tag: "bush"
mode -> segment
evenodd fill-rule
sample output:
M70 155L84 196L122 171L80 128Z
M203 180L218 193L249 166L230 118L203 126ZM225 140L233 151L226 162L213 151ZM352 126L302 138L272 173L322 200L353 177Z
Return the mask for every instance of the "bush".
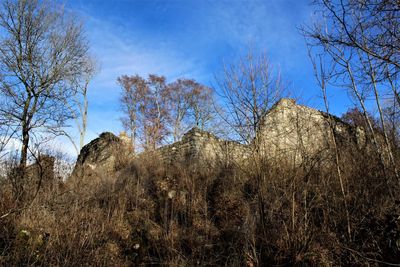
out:
M165 165L153 158L143 158L132 161L126 161L122 169L109 179L87 181L79 186L68 181L46 189L42 188L33 200L16 207L9 180L3 180L0 191L0 216L12 212L0 219L0 265L71 266L141 266L147 265L190 266L196 265L207 266L223 265L232 266L266 266L273 265L286 266L379 265L385 263L397 263L400 259L400 212L398 195L389 193L398 191L398 184L394 177L385 177L371 154L342 148L340 157L342 161L340 168L345 182L346 198L351 234L348 235L346 208L334 164L316 158L300 166L274 166L264 160L255 165L253 160L242 166L223 166L212 168L202 168L200 164L183 165Z

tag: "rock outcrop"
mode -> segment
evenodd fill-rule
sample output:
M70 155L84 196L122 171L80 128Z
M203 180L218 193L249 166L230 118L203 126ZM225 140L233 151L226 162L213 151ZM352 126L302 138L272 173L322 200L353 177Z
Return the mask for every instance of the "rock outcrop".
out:
M114 173L131 155L129 155L129 145L123 140L109 132L105 132L88 144L83 147L79 155L74 169L72 173L72 177L88 177L95 175L107 179L107 177Z

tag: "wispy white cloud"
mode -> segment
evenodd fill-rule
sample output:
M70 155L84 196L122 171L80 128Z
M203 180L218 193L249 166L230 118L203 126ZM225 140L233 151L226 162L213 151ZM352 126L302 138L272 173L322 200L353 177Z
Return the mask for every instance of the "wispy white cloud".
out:
M213 13L210 20L208 21L210 29L214 29L214 34L219 36L237 48L244 50L249 45L268 52L271 58L276 64L287 65L290 67L301 66L307 61L305 45L304 40L298 29L300 25L308 20L312 8L302 1L246 1L245 3L240 1L233 1L225 2L215 1L210 9ZM244 53L239 50L238 52ZM301 59L299 63L298 59Z
M121 130L119 119L120 115L118 105L118 101L120 93L120 89L116 81L118 77L125 74L129 75L138 74L144 76L153 73L165 76L171 80L181 77L192 77L200 79L205 75L201 62L194 57L189 57L172 45L167 42L157 42L157 45L149 43L153 40L145 40L137 33L134 30L122 25L116 25L110 22L98 18L91 14L81 12L85 19L87 24L87 29L93 53L99 62L100 70L90 85L89 98L89 114L87 138L85 139L88 141L96 137L100 133L106 131L117 133ZM78 134L76 129L69 129L71 135L77 138Z
M300 1L278 0L274 1L181 1L161 2L153 5L149 2L128 1L116 2L114 11L102 11L98 15L93 7L103 9L111 5L81 1L77 5L86 21L86 26L93 52L100 62L101 70L92 83L89 94L89 126L87 140L91 140L103 131L112 131L118 133L121 129L119 119L120 115L118 104L120 90L116 82L117 77L124 74L139 74L144 76L150 73L164 75L171 80L181 77L193 78L207 84L211 83L223 60L228 61L246 52L249 45L268 53L272 64L281 70L283 79L292 83L296 90L307 97L319 93L310 88L316 88L313 82L312 69L308 61L305 45L297 27L310 17L311 11L306 0ZM123 9L129 9L128 13ZM72 130L72 134L78 135Z
M135 31L126 27L118 26L103 21L92 16L89 23L90 37L94 53L97 55L101 65L101 71L94 81L94 84L103 88L111 87L115 87L116 78L123 74L135 74L146 75L150 73L155 73L166 76L171 79L181 76L196 76L203 75L200 73L201 67L198 61L194 58L187 57L183 52L167 42L157 42L157 44L151 44L152 40L143 40L143 37L135 33Z

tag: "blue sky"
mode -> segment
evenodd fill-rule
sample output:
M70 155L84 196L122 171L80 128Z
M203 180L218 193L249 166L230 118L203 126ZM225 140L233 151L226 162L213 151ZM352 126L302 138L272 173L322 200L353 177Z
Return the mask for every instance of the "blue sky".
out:
M220 72L223 62L229 63L245 53L250 45L256 50L266 52L272 65L279 69L283 79L295 96L299 96L302 103L317 108L323 108L319 90L315 82L304 39L299 32L298 27L311 21L314 9L309 4L310 0L229 1L187 0L175 1L125 0L68 0L65 4L66 8L76 13L84 21L86 31L93 53L101 66L100 71L91 84L89 96L89 126L86 143L105 130L118 133L121 129L118 101L120 90L116 82L117 77L124 74L132 75L136 74L145 75L152 73L166 76L168 80L184 77L194 79L211 87L215 82L214 77ZM340 89L330 91L332 113L339 115L347 110L348 104L346 94Z

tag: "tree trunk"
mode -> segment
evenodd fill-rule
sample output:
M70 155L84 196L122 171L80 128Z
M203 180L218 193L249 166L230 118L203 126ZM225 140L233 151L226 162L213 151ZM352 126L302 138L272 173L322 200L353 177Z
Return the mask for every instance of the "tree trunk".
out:
M29 95L25 102L22 117L22 144L20 161L20 165L22 168L26 168L28 150L29 140L29 126L30 128L29 110L31 103L32 97L33 96ZM29 92L31 90L27 89L28 93Z
M84 96L83 103L82 122L82 127L80 133L80 145L79 149L81 150L82 149L84 145L84 141L87 129L87 122L88 102L87 98L86 89L84 91L83 98ZM86 87L87 89L87 85L86 83Z
M26 124L23 125L22 134L22 145L21 152L20 163L21 167L26 167L27 162L27 158L29 141L29 132L27 128L28 128Z

